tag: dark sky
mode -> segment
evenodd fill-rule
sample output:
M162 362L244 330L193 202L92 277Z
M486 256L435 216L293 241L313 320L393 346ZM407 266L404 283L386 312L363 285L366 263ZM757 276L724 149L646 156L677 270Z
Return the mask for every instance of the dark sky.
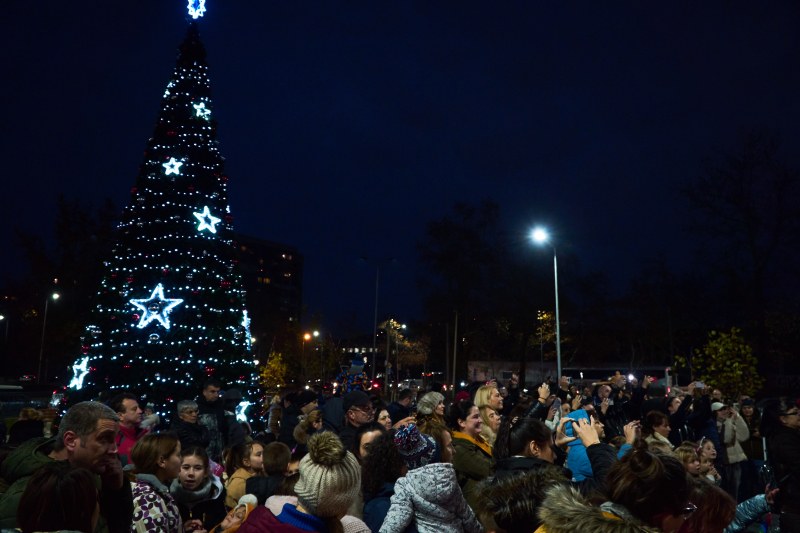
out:
M797 150L800 109L800 5L796 2L502 2L269 2L208 0L208 12L200 27L207 50L219 137L230 181L230 201L236 231L296 246L306 257L305 299L309 312L322 311L332 323L353 318L368 331L372 327L374 268L358 257L399 259L384 271L380 313L392 310L401 322L418 315L415 244L423 235L426 222L450 212L453 204L491 198L500 204L506 226L520 240L534 222L549 222L586 269L605 270L622 287L644 258L664 254L673 258L689 257L690 248L682 227L687 213L675 190L679 183L700 173L702 159L733 148L750 127L768 128L781 136L788 151ZM0 19L2 129L3 194L0 233L3 278L19 271L11 237L14 226L51 233L57 192L96 203L108 196L122 209L128 198L186 27L184 0L46 2L7 0Z

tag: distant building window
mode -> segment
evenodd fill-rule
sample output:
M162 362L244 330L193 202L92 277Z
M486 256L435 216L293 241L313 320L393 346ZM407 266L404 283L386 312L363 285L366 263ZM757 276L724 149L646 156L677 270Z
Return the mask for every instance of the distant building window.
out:
M282 275L286 278L289 278L293 275L289 272L286 272Z
M258 283L266 285L271 283L271 279L269 277L265 277L259 276L257 279Z

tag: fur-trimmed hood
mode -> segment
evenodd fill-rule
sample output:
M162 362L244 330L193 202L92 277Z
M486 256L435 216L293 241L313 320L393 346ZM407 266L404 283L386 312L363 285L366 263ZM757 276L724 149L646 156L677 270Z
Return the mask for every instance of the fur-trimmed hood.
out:
M569 486L558 485L549 490L546 497L539 510L539 516L543 523L536 533L571 533L578 531L585 533L657 533L662 530L645 525L629 515L623 518L592 505L576 490Z

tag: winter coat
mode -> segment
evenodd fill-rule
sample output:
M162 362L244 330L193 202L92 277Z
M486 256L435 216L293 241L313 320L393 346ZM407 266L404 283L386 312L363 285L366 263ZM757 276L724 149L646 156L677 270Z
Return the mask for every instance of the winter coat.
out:
M0 468L4 493L0 499L0 527L13 528L16 524L16 512L22 495L32 474L43 466L55 461L47 455L53 450L55 439L41 439L28 440L6 457ZM129 531L133 512L131 489L130 483L124 483L121 489L115 491L103 488L99 491L100 519L95 531L102 532L120 533ZM101 486L100 478L96 476L97 487Z
M208 448L211 438L208 428L198 423L189 423L179 418L175 418L170 426L170 430L176 434L181 444L181 449L184 450L194 446L200 447L204 449Z
M656 432L654 432L643 439L649 444L655 442L659 442L668 445L670 450L674 448L674 447L671 441L666 437Z
M222 453L227 444L226 440L228 432L227 421L222 400L219 399L213 402L208 402L201 394L196 401L199 410L198 423L208 429L210 442L207 448L207 452L210 458L216 462L220 462L222 458Z
M744 452L740 443L746 441L750 435L746 424L741 416L730 416L722 421L717 420L717 426L721 441L725 448L726 456L726 464L732 464L746 461L747 457Z
M254 474L243 468L238 468L227 481L225 485L227 493L225 501L225 506L229 509L236 507L238 501L246 492L246 480L254 476Z
M135 481L131 482L133 492L134 512L133 520L130 531L134 533L183 533L183 524L178 506L170 494L169 489L154 476L149 474L137 474Z
M769 462L774 469L774 473L780 490L778 497L782 511L794 514L800 514L800 430L790 428L781 425L768 435L767 443Z
M762 494L745 501L737 505L734 519L729 526L725 528L724 533L737 533L745 531L748 526L770 511L769 505L766 501L766 496Z
M759 432L761 420L760 412L755 408L753 414L749 422L746 418L742 417L749 430L749 439L740 443L748 459L758 461L764 461L764 454L763 439Z
M177 505L184 523L193 519L201 520L205 529L209 531L226 517L225 500L226 492L219 478L212 474L195 490L187 490L182 487L177 479L173 480L169 490Z
M453 465L446 463L432 463L407 472L405 477L399 478L395 484L394 493L391 497L391 505L379 533L402 533L413 522L420 533L436 533L481 532L482 528L471 509L468 505L459 486Z
M263 532L280 533L305 533L305 530L293 525L281 523L270 510L263 506L258 506L253 511L248 514L247 519L238 529L237 533L259 533Z
M605 504L600 507L593 506L575 489L568 486L558 485L550 489L541 505L539 513L542 523L535 533L571 533L585 531L591 531L595 533L635 533L658 532L661 530L646 525L634 517L622 507L614 504Z
M147 434L150 430L134 427L127 427L120 425L116 438L116 442L118 450L118 454L123 465L124 466L130 463L130 455L131 451L140 438Z
M473 439L467 435L460 432L454 432L452 442L455 449L452 465L456 472L459 484L469 505L474 508L479 496L475 491L478 484L492 474L493 462L490 449L486 443Z
M385 519L391 504L391 498L394 494L394 483L386 481L376 494L364 498L365 502L363 510L363 518L368 527L374 532L379 530Z

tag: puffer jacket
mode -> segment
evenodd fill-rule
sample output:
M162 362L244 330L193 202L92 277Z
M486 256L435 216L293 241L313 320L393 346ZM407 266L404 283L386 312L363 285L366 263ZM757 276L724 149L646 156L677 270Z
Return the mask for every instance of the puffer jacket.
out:
M396 481L390 507L379 533L402 533L412 522L420 533L478 533L483 530L472 510L467 504L457 480L455 470L450 463L432 463L407 472L406 476Z
M539 515L543 523L535 533L572 533L582 531L590 531L594 533L629 533L658 532L662 530L646 525L631 515L623 508L612 504L602 508L591 505L577 490L568 486L558 485L548 491L547 495L540 508Z
M756 521L762 516L770 511L770 507L766 500L766 496L761 494L747 500L737 505L734 519L729 526L725 528L724 533L737 533L745 531L748 526Z

